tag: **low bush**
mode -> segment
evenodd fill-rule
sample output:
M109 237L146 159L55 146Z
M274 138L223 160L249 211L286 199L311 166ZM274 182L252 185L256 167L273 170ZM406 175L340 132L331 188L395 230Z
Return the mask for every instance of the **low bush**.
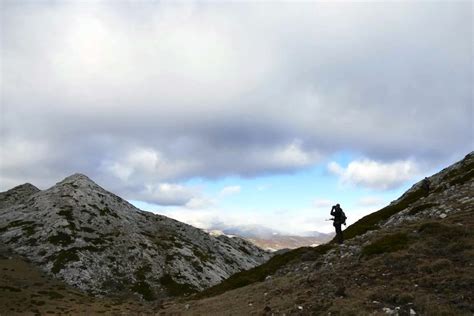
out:
M189 284L179 283L173 280L173 279L170 275L166 274L160 278L160 282L164 287L169 295L172 296L182 296L192 294L197 292L197 290L193 286Z
M364 258L364 256L369 256L378 254L398 251L404 249L408 246L409 240L407 235L403 233L398 233L394 234L385 236L362 248L361 254Z

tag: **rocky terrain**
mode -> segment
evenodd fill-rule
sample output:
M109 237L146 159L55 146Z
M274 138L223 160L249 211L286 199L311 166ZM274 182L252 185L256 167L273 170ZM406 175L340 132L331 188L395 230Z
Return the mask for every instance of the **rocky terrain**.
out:
M209 287L240 271L252 268L268 260L269 254L243 239L224 236L214 237L201 230L168 218L139 210L121 198L105 190L83 175L76 174L65 179L49 189L42 191L30 184L22 185L0 194L0 242L16 254L32 263L48 275L63 281L68 285L95 296L135 294L145 300L153 300L165 297L189 294Z
M274 257L261 266L236 274L220 284L195 295L193 299L180 302L172 301L167 304L163 314L188 315L473 315L474 311L474 151L457 163L430 177L430 190L423 189L421 181L388 206L359 220L345 230L345 243L341 246L331 243L312 248L300 248Z

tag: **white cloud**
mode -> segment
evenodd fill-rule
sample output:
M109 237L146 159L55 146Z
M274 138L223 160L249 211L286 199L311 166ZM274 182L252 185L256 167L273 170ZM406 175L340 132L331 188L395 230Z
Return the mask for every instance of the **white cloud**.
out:
M191 202L191 201L198 193L194 190L181 185L166 183L160 183L158 184L146 184L144 188L140 193L136 195L140 200L150 203L153 203L161 205L184 205Z
M346 184L358 185L380 190L392 189L397 187L409 180L414 178L421 172L415 162L409 160L401 161L397 161L389 163L380 162L367 159L351 161L345 169L336 162L332 162L328 164L328 170L332 173L338 175L343 183Z
M235 186L227 186L223 188L220 192L221 197L222 196L225 196L237 194L241 192L241 187L237 185L233 185Z
M299 140L294 140L293 142L278 150L274 152L272 156L269 157L269 163L272 164L285 166L292 167L304 167L314 163L319 158L317 153L311 153L307 152L302 149L302 142Z
M132 148L123 157L106 160L102 163L101 169L124 181L130 180L130 178L156 180L156 179L165 180L178 178L184 174L196 168L197 164L191 158L186 160L172 160L165 158L161 152L150 148Z
M197 197L193 197L186 203L185 207L189 209L198 210L209 209L207 208L214 207L216 204L216 200L214 199L209 198L201 196Z

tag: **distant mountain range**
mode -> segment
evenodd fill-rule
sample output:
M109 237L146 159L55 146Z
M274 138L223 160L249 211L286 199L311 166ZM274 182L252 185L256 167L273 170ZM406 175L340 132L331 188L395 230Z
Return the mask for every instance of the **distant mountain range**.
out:
M30 184L22 185L0 194L0 242L6 245L13 251L33 263L46 273L72 286L96 295L135 293L148 300L195 292L216 284L235 273L258 265L268 260L271 255L244 239L210 235L202 230L166 217L139 210L126 201L100 187L85 175L75 174L65 179L49 189L42 191Z
M309 231L299 235L294 235L281 231L259 225L238 225L230 226L223 223L216 223L208 231L212 232L216 235L223 234L230 236L239 236L253 243L261 248L273 251L284 249L292 249L307 246L315 246L330 241L334 236L333 232L328 234L315 231Z

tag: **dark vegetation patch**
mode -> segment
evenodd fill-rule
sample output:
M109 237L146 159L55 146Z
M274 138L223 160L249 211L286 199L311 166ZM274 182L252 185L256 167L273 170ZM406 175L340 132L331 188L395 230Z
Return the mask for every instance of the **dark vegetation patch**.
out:
M67 249L62 250L57 253L52 255L47 258L47 261L53 261L53 266L51 270L53 273L57 273L64 269L69 262L75 262L79 260L79 256L78 256L77 252L81 251L85 251L98 252L103 250L103 248L92 246L88 246L84 247L75 247Z
M95 213L90 211L86 209L84 209L80 212L86 213L90 215L90 217L97 217L97 213L96 215Z
M168 264L172 263L177 257L176 254L172 253L168 253L165 258L165 262Z
M145 264L135 271L134 275L137 280L137 282L136 282L132 285L131 290L139 294L143 297L143 299L150 301L155 299L155 294L150 285L145 281L146 279L146 275L152 271L150 266L149 264Z
M145 281L139 281L135 283L134 283L130 289L134 292L140 294L145 300L150 301L154 300L156 298L154 292L149 284Z
M101 245L105 244L108 240L104 238L95 238L83 237L84 241L91 243L95 245Z
M457 240L461 238L465 237L471 233L464 228L465 227L445 224L438 222L427 222L419 226L418 232L425 237L433 236L437 239L445 240L446 241Z
M100 209L100 215L103 216L109 215L116 218L119 218L119 216L112 210L107 207L106 207L102 209Z
M250 256L251 255L252 255L249 251L248 249L243 246L239 246L239 250L246 254Z
M14 243L18 241L21 237L22 236L14 236L10 238L7 242L8 243Z
M58 245L66 246L73 243L74 241L69 234L67 234L63 232L57 232L57 234L48 238L48 240L51 244Z
M199 262L194 260L192 261L191 262L191 263L195 270L199 272L203 272L203 268Z
M93 204L89 205L89 206L97 210L101 216L106 216L108 215L117 218L119 218L119 216L112 210L106 206L104 207Z
M313 248L311 247L304 247L289 251L285 253L273 256L269 261L261 265L248 270L237 273L222 282L195 295L193 298L198 299L219 295L227 291L246 286L258 282L264 281L266 277L273 274L284 266L292 262L315 260L335 247L333 244L325 244Z
M458 176L452 180L450 182L451 185L461 185L469 181L474 178L474 169Z
M135 271L135 276L137 279L138 280L146 280L146 274L152 272L151 265L147 264L145 264Z
M425 210L438 205L437 203L428 203L426 204L422 204L414 207L410 210L408 214L410 215L414 215Z
M204 262L208 262L212 259L215 259L208 254L203 252L199 249L200 248L194 247L192 249L193 253L196 257L200 259L200 261L204 263Z
M14 292L21 292L21 289L9 286L0 286L0 290Z
M64 206L60 209L62 210L58 212L58 215L62 216L69 222L74 220L73 211L73 210L71 206Z
M80 228L81 231L89 233L93 233L96 231L93 229L88 227L82 226Z
M166 274L160 278L160 282L170 296L182 296L192 294L197 292L197 291L194 286L190 285L192 284L179 283L173 280L173 279L170 275Z
M19 227L27 225L35 225L35 222L31 221L16 220L14 221L13 221L7 225L1 228L0 229L0 233L2 233L13 228Z
M36 228L42 227L41 226L41 225L36 223L34 224L27 224L23 226L22 225L22 229L26 237L27 235L27 237L31 236L36 233Z
M59 272L66 267L66 264L70 262L74 262L79 260L79 258L77 254L76 255L77 248L70 248L72 249L62 250L57 254L48 257L48 261L53 261L53 266L51 270L51 272L55 273L55 274Z
M66 219L69 224L69 228L72 230L76 230L76 226L74 222L73 210L72 206L63 206L59 212L57 214L64 217Z
M398 251L407 248L409 243L409 237L404 233L397 233L388 235L376 240L370 244L362 248L361 255L364 256L369 256L373 255Z

